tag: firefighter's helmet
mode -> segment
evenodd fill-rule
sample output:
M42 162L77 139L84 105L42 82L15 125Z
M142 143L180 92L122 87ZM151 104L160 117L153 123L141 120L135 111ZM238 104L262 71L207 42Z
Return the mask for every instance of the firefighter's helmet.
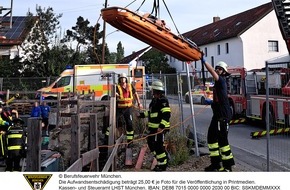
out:
M119 75L118 82L121 83L121 79L124 78L126 79L126 83L128 83L127 74L126 73L122 73L120 74Z
M227 68L228 66L225 62L221 61L220 61L215 65L218 67L219 67L223 68L225 72L228 72Z
M121 73L119 76L119 78L127 78L127 77L126 73Z
M162 82L160 81L155 81L151 84L153 85L151 86L153 90L155 90L164 91L164 87Z

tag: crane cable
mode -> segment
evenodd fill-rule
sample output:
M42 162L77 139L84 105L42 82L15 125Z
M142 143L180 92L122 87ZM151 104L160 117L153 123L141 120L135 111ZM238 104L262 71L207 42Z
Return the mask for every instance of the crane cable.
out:
M159 4L160 6L159 0L154 0L153 7L151 14L155 11L155 15L153 15L157 18L161 17L160 16L160 8ZM174 20L166 3L165 4L165 0L162 0L165 7L170 17L172 22L173 22L175 28L179 36L183 38L183 37L180 33ZM139 11L141 7L142 7L146 0L143 0L143 1L136 11ZM126 8L130 5L136 1L137 0L134 0L134 1L130 3L130 4L125 7Z
M172 21L179 36L182 36L179 31L177 27L171 14L165 2L165 0L162 0L167 11ZM160 0L158 0L158 1L159 1Z

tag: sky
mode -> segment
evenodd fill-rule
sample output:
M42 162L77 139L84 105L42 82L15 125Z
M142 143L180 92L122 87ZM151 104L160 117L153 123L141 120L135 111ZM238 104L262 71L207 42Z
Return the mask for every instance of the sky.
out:
M160 16L171 29L174 33L178 34L177 30L181 34L208 24L212 23L214 17L218 16L222 19L239 13L266 3L271 2L270 0L205 0L201 1L193 0L160 0ZM12 12L13 16L25 16L28 11L29 11L35 14L35 9L37 5L43 8L52 7L55 14L63 14L60 23L62 31L69 29L74 26L79 16L89 20L92 26L96 24L97 22L101 24L101 31L103 28L103 21L101 17L101 9L104 8L105 0L13 0ZM106 42L111 52L116 52L117 44L121 41L125 51L125 56L130 55L133 51L137 51L148 46L148 44L146 44L113 27L106 23ZM134 11L141 6L143 0L107 0L108 7L114 6L125 7L129 4L128 8ZM141 12L151 12L154 0L146 0L140 9ZM10 7L12 0L1 0L0 6L6 7ZM167 11L166 7L168 8L169 12Z

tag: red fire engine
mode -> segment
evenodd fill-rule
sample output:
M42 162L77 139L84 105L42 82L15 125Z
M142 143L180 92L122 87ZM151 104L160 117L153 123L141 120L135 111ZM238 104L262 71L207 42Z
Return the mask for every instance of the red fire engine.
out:
M234 118L244 116L248 119L259 120L265 123L266 117L266 90L265 86L266 78L266 74L265 70L261 69L254 70L248 71L244 68L229 68L230 77L228 79L228 86L229 98ZM289 125L290 105L290 95L286 85L289 80L290 76L290 69L286 68L273 68L269 70L269 76L268 80L269 92L269 120L271 124L284 124Z

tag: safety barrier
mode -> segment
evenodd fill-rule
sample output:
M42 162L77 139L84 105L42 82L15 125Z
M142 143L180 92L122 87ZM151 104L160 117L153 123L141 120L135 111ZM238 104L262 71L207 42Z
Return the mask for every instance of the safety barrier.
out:
M232 125L243 123L247 122L246 121L246 119L245 118L241 118L239 119L231 120L229 124Z
M271 135L275 135L283 133L287 133L290 132L290 128L282 128L278 129L274 129L269 131L270 136ZM267 131L258 131L256 132L252 132L251 134L252 138L255 138L265 136L267 133Z

